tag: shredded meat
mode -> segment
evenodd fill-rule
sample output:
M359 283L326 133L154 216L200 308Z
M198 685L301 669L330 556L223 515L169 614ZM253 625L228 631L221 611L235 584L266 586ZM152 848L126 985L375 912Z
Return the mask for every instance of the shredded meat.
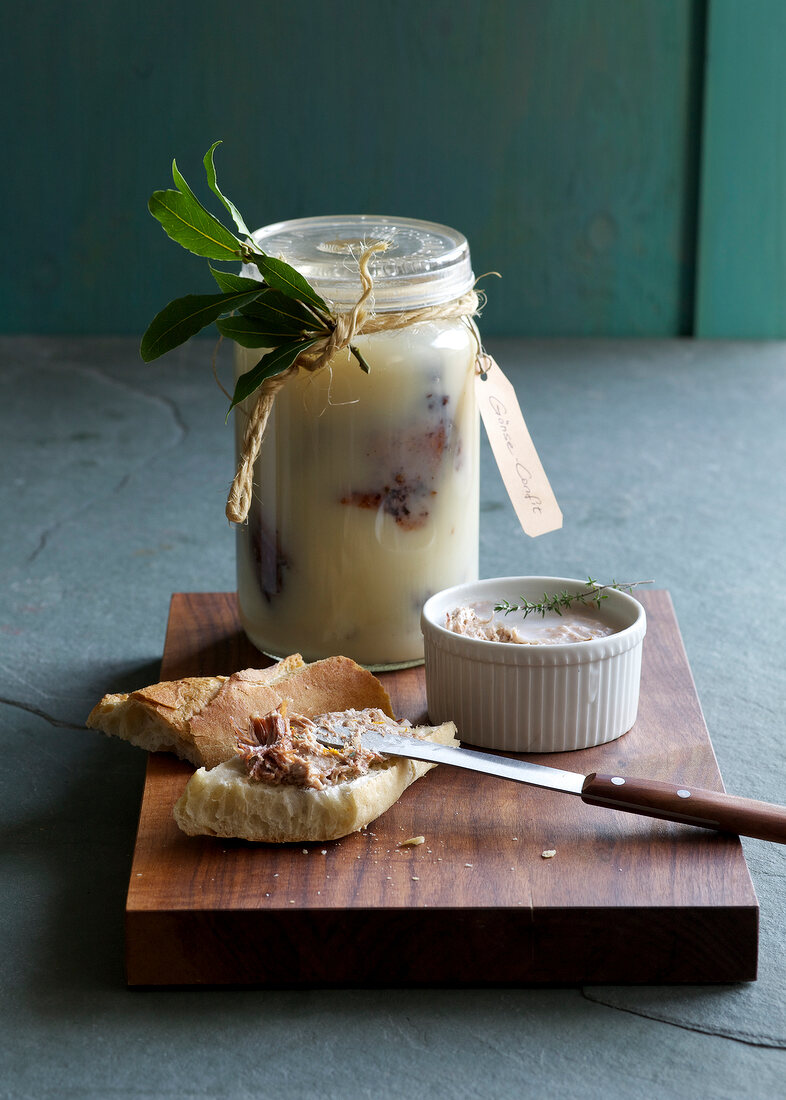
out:
M362 747L361 734L364 729L385 727L398 730L400 726L377 709L340 712L322 715L313 720L298 714L287 716L285 703L265 716L251 716L247 733L236 728L236 751L251 779L271 785L289 785L320 790L346 779L351 779L366 773L371 765L382 760L381 756ZM341 735L345 742L340 749L319 744L315 735L320 729Z
M493 613L489 619L481 619L473 608L463 607L458 607L447 612L445 625L448 630L469 637L492 641L509 642L518 642L523 640L515 629L494 621Z
M450 399L448 394L432 392L426 395L428 414L399 436L392 452L387 450L384 443L375 440L367 453L364 471L370 482L360 489L353 490L341 497L341 504L387 513L403 531L421 530L429 520L440 480L444 476L443 461L451 446L456 449L455 462L460 465L458 451L461 442L456 435L454 418L448 408Z
M407 480L403 474L399 472L392 478L392 484L386 484L381 490L353 492L341 498L341 503L365 509L376 510L380 509L392 516L397 524L405 530L416 530L423 526L428 520L436 490L430 489L419 475Z

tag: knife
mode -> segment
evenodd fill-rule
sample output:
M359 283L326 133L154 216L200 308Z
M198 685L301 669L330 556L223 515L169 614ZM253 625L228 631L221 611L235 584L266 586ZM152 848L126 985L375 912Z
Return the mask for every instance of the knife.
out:
M709 829L748 836L786 844L786 807L679 784L594 772L587 775L469 749L445 745L412 737L363 731L361 736L363 747L381 754L405 757L436 764L446 764L532 785L579 796L586 803ZM314 733L320 743L333 747L343 747L344 739L339 735L320 730Z

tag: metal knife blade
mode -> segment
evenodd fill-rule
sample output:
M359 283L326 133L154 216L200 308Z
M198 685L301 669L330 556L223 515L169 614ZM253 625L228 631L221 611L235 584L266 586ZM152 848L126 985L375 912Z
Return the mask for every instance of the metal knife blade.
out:
M538 786L580 795L585 779L583 774L532 764L516 759L497 756L474 750L445 745L417 738L363 730L362 743L366 749L383 754L401 756L437 764L441 763ZM320 730L316 733L317 741L333 747L341 747L344 743L342 737Z
M786 807L689 786L652 780L594 773L588 775L460 747L448 746L414 737L364 730L361 735L363 747L378 753L405 757L436 764L445 764L556 791L577 795L586 803L729 833L740 834L786 844ZM345 738L319 728L314 734L320 743L334 747L343 747Z

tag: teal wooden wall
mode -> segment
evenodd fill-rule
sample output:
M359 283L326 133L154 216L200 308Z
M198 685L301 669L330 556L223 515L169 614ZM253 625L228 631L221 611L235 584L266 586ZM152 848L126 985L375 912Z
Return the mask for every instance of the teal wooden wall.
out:
M1 179L6 253L0 276L0 330L8 332L139 333L168 298L193 290L213 289L204 262L187 256L167 240L145 208L150 191L168 185L171 157L201 191L201 155L216 138L225 140L217 156L220 182L253 224L331 211L394 213L443 221L461 228L470 240L476 272L499 271L504 278L491 280L483 327L487 334L668 336L693 332L695 305L708 332L717 295L697 267L702 133L706 0L291 0L261 0L239 4L176 0L130 4L125 0L32 0L16 7L0 44L5 163ZM782 27L785 6L773 0L709 2L714 49L724 49L715 9L724 6L742 26L757 3ZM716 134L742 82L707 84ZM726 199L715 194L715 214L701 214L701 257L709 264ZM704 172L720 155L705 150ZM774 264L783 276L783 248ZM724 48L733 53L734 28Z
M703 337L786 337L786 2L782 0L756 0L744 4L736 0L712 0L709 16L699 237L696 332Z

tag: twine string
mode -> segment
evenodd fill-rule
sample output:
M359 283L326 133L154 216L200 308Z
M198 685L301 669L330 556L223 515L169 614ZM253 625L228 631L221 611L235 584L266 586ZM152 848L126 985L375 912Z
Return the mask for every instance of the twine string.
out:
M478 310L479 298L474 290L450 302L414 310L374 314L369 306L373 293L373 282L369 270L369 262L374 254L388 248L387 242L378 241L371 244L363 251L359 261L359 271L362 289L361 295L350 311L333 314L331 330L283 372L265 380L258 390L258 395L247 421L240 450L240 461L227 499L226 514L230 522L241 523L246 521L251 504L253 489L253 469L259 453L276 395L300 369L315 373L325 368L337 353L349 347L357 335L388 331L428 321L454 319L470 319Z

